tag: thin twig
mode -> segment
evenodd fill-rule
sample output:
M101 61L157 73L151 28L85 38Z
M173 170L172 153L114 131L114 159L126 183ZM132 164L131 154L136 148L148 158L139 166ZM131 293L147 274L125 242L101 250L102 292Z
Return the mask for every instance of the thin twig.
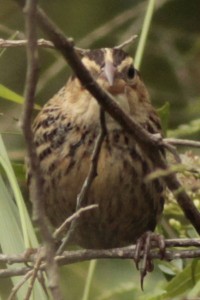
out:
M195 141L186 139L182 139L170 138L166 138L163 140L167 143L171 144L175 146L180 146L193 147L200 148L200 143L199 141Z
M102 145L103 142L106 134L105 113L103 109L104 108L100 108L100 131L95 144L94 147L91 159L90 168L87 176L84 182L80 192L77 198L77 202L76 211L77 211L82 207L86 205L86 200L91 186L93 182L93 181L97 175L97 167L100 153ZM65 247L72 237L75 227L76 223L76 219L74 219L71 223L71 224L66 236L63 241L57 252L57 254L61 254Z
M28 255L24 254L26 253L24 252L20 254L16 254L8 256L9 255L4 254L0 254L0 262L2 262L12 265L10 264L23 262L26 263L31 262L30 256L31 257L33 257L33 255L26 256Z
M45 216L44 201L45 193L44 195L42 174L38 158L36 152L31 124L32 114L34 103L34 99L37 81L38 70L37 49L36 17L37 11L37 1L33 0L27 0L24 10L26 23L26 31L28 43L27 44L27 58L28 62L27 69L26 82L24 111L23 115L22 126L24 137L26 142L31 172L33 177L33 184L35 185L31 190L31 194L33 205L33 209L35 220L36 220L45 246L46 266L47 273L49 281L49 285L53 298L57 300L62 300L59 284L57 265L54 259L55 252L53 239L49 230Z
M114 47L116 49L121 49L125 48L125 47L133 42L138 36L136 35L131 36L128 40L127 40L120 44Z
M17 282L19 283L15 285L12 290L8 298L8 300L14 300L15 298L15 296L19 290L30 277L32 276L33 270L28 269L30 270L28 271L25 273L24 272L25 276L20 280L22 281Z
M38 250L40 251L37 251L36 261L33 269L28 269L31 271L28 271L24 277L22 279L17 285L13 287L12 291L8 299L9 300L15 299L15 296L18 291L26 281L30 278L31 278L31 281L29 285L27 293L25 297L25 300L28 300L30 297L31 292L33 288L33 285L35 281L37 274L38 271L43 260L44 260L44 256L42 254L42 249ZM26 252L21 255L28 258L27 252ZM29 253L33 253L33 250L32 252Z
M0 48L9 48L22 47L27 46L28 41L24 39L22 40L10 40L0 39ZM56 49L53 43L50 41L43 39L38 39L37 42L37 46L39 47L48 48L56 50ZM87 49L83 49L78 47L74 47L77 53L82 53L87 51ZM126 41L125 43L127 44L131 42Z
M98 174L97 173L97 167L101 149L102 145L103 142L107 132L105 121L105 113L103 109L101 107L100 110L100 131L95 144L91 159L91 163L89 173L82 187L81 191L78 196L77 201L77 209L81 208L82 205L85 205L85 201L87 198L89 190L94 179Z
M163 140L163 146L170 152L171 152L174 157L176 161L176 162L180 164L182 162L180 156L177 151L175 147L172 145L168 143L167 144L165 140Z
M21 276L25 274L30 271L30 267L22 267L20 268L14 268L4 269L0 269L0 278L6 278L16 276ZM32 270L31 271L32 273Z
M45 294L46 294L48 300L49 297L49 294L47 288L45 280L45 278L44 274L42 270L41 269L39 273L38 271L38 275L37 277L38 281L43 289Z
M29 300L34 286L35 281L37 277L38 272L40 268L43 258L43 254L40 249L40 251L38 251L38 256L34 265L33 271L31 275L31 278L27 292L24 300Z
M58 239L61 234L62 234L63 230L66 230L67 225L71 223L74 220L80 217L82 214L83 213L87 211L98 207L97 203L92 205L86 206L87 207L82 207L79 209L73 214L64 221L61 226L54 231L53 236L54 239Z
M10 40L0 39L0 48L9 48L22 47L27 46L27 40ZM50 41L44 39L41 39L37 40L37 45L41 47L55 49L54 44Z

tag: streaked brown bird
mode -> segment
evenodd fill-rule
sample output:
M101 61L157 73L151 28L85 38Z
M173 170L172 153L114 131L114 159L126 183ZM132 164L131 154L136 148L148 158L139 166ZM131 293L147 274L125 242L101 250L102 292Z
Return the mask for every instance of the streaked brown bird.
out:
M106 113L106 123L107 133L102 145L97 168L97 175L92 184L87 198L86 205L93 204L98 204L98 208L84 213L78 220L73 236L73 242L85 248L108 248L124 246L134 243L144 233L149 230L153 231L162 212L163 206L163 183L158 179L151 181L145 181L146 176L154 170L153 163L146 152L136 140L122 129L116 121ZM34 139L44 178L44 188L46 193L45 208L48 217L53 226L57 227L75 211L77 198L88 172L95 141L100 131L100 125L99 114L100 108L97 102L75 76L72 76L64 87L51 99L46 104L36 118L33 125ZM81 60L99 85L112 95L123 110L150 133L161 133L161 127L159 118L149 99L148 93L139 73L134 67L132 58L121 49L113 48L106 48L86 51ZM30 189L32 184L32 179L30 179Z

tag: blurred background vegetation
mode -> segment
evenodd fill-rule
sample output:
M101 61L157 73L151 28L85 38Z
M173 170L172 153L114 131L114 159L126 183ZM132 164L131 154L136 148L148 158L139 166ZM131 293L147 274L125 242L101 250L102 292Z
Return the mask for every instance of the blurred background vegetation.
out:
M200 0L157 0L148 38L141 66L141 73L150 93L154 105L159 108L169 103L169 113L166 108L163 114L168 126L168 136L195 139L200 140ZM140 35L148 1L136 0L86 0L82 1L78 0L69 1L63 0L40 0L39 3L46 12L67 35L74 38L76 45L84 48L111 47L124 41L134 34ZM131 261L99 261L93 279L90 294L90 299L121 299L125 300L134 299L186 299L184 295L198 296L200 288L198 282L200 275L200 270L197 262L187 262L179 260L171 264L158 262L153 273L148 276L145 281L145 292L141 291L139 287L139 274L135 270ZM10 101L4 97L0 87L0 130L19 183L27 200L23 161L25 154L25 149L22 136L18 125L22 111L22 106ZM42 106L65 83L71 71L59 53L53 50L40 48L40 76L37 89L36 102ZM26 60L25 47L18 48L0 49L0 84L23 96L26 69ZM14 1L6 0L1 2L0 17L0 38L7 39L24 39L24 21L22 13ZM62 285L67 295L66 299L81 299L88 267L88 263L83 263L62 268ZM167 237L182 236L195 236L194 230L188 224L184 227L180 227L185 221L175 203L173 199L167 206L164 220L160 229ZM7 284L10 284L9 280L0 279L0 294L4 298L7 293ZM129 46L128 52L134 57L137 46L137 41ZM198 165L191 155L187 160L188 165ZM191 271L192 273L194 263L198 270L192 280ZM38 38L45 38L44 34L38 29ZM200 197L191 193L198 204ZM200 153L196 149L195 154Z

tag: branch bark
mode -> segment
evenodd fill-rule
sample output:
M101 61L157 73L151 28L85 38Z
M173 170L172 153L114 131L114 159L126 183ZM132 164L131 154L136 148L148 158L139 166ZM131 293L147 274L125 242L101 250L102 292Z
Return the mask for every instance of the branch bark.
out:
M46 265L47 275L49 279L49 285L53 298L57 300L61 300L62 298L59 286L58 272L58 268L54 258L55 254L53 238L48 228L47 219L45 218L44 199L45 195L43 187L43 180L39 162L36 152L31 124L32 114L34 103L35 92L37 83L38 73L38 64L37 41L36 24L37 20L36 16L37 12L37 1L33 0L27 0L24 8L27 39L27 71L25 89L25 101L22 122L22 128L27 147L28 156L31 170L35 186L31 190L31 198L33 205L33 209L34 217L37 223L44 245L46 260Z
M60 265L66 265L79 262L95 259L109 259L113 258L124 259L133 259L135 249L135 245L126 247L113 249L101 250L87 250L69 251L65 251L60 255L55 256L55 261ZM161 259L169 261L176 259L192 258L196 258L200 256L200 239L169 239L165 240L166 250L164 256L156 248L151 250L150 255L151 259ZM10 255L0 254L0 262L9 264L20 263L32 263L33 267L11 268L0 271L0 278L15 276L20 276L25 274L34 268L34 262L38 259L37 254L30 254L29 256L25 253L17 255ZM179 248L188 247L191 249L175 250L176 249L171 250L172 247L177 247ZM45 270L45 264L43 263L40 268L40 270ZM152 243L152 247L157 246ZM192 249L191 247L197 247Z
M0 39L0 48L9 48L22 47L27 46L27 40L10 40ZM37 40L37 45L41 47L48 48L50 48L55 49L54 44L50 41L44 39L41 39Z
M199 141L195 141L186 139L181 139L171 138L168 138L164 139L165 142L171 144L175 146L180 146L191 147L200 148L200 143Z

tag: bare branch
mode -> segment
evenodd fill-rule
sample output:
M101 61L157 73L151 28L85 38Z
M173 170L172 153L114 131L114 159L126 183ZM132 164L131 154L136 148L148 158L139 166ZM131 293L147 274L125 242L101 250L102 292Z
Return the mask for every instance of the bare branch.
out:
M0 48L9 48L22 47L27 46L28 41L26 39L20 40L10 40L0 39ZM37 46L45 48L48 48L56 50L56 49L53 43L50 41L43 39L38 39L37 42ZM77 53L81 53L88 51L87 49L83 49L78 47L74 47ZM128 43L128 40L127 42L124 43Z
M17 285L13 287L11 294L9 296L8 300L12 300L15 299L15 296L18 291L26 281L30 278L31 278L31 283L30 281L29 287L27 291L27 293L24 300L26 300L30 299L31 293L33 289L34 283L42 261L45 258L41 255L39 255L40 251L38 253L38 258L37 256L36 261L33 269L29 270L22 279Z
M27 40L10 40L0 39L0 48L9 48L22 47L27 46ZM51 42L44 39L41 39L37 40L37 45L41 47L48 48L50 48L55 49L54 44Z
M55 259L59 265L66 265L83 261L95 259L109 259L113 258L124 259L131 259L134 257L135 245L126 247L113 249L101 250L87 250L69 251L65 251L60 255L56 256ZM154 249L151 250L150 257L154 259L172 260L180 258L182 259L187 258L200 258L200 239L169 239L165 241L166 248L179 247L177 248L190 247L197 247L197 249L193 248L188 250L185 249L181 250L174 250L166 249L164 257L161 256L164 255L160 253L160 250ZM29 258L24 254L20 254L18 259L16 255L0 255L0 262L13 263L32 262L37 259L37 254L32 254ZM19 276L23 275L32 270L30 267L18 268L13 268L2 270L0 272L0 278L4 278L14 276ZM45 264L43 263L40 268L40 270L45 270ZM156 246L153 242L151 248L156 247Z
M195 141L186 139L182 139L170 138L166 138L163 140L167 143L171 144L175 146L180 146L193 147L200 148L200 143L199 141Z
M36 152L31 125L32 114L34 103L34 99L37 81L38 73L37 50L36 17L37 5L37 1L33 0L27 0L24 10L26 23L26 31L28 43L27 44L27 58L28 62L26 79L25 100L22 124L22 127L26 143L30 166L35 186L31 190L31 197L33 204L33 209L35 220L36 220L45 245L45 254L47 263L46 266L47 273L49 280L49 285L54 299L61 300L62 298L59 287L57 264L54 259L55 252L53 239L49 231L46 218L45 217L44 200L45 194L43 188L43 181L38 158Z
M85 203L84 203L86 199L90 188L94 179L97 175L97 167L100 153L102 145L103 142L107 131L105 121L105 113L101 107L100 109L100 131L95 144L91 159L91 163L89 173L82 187L80 194L78 195L77 202L77 206L78 210L82 205L85 205Z
M43 258L42 252L40 256L40 250L38 253L38 256L34 265L33 271L32 271L30 283L25 297L25 300L29 300L34 286L35 281L37 277L39 269L41 265Z
M180 164L181 163L181 159L179 154L178 153L176 149L173 145L170 144L165 142L165 140L163 140L163 144L166 149L170 152L171 152L174 157L176 161L176 162Z
M26 80L25 87L25 99L23 115L22 120L22 128L27 146L27 149L31 171L31 172L35 180L36 189L32 189L32 197L33 203L34 215L37 216L37 220L40 225L41 231L44 232L46 231L45 227L43 220L43 214L42 216L44 210L42 206L43 201L44 197L41 172L39 162L36 153L31 125L32 114L34 102L34 98L37 81L38 66L37 57L37 51L36 34L34 25L35 13L29 10L28 5L25 10L27 14L26 20L27 34L28 39L27 50L27 60L28 60Z
M9 294L8 300L12 300L16 299L15 296L19 290L28 279L32 276L33 270L29 270L22 279L22 280L18 282L18 284L14 286L12 290L10 296Z
M54 239L58 239L63 230L65 230L68 224L69 224L74 220L80 217L82 214L83 213L87 211L98 207L97 203L92 205L86 206L87 207L82 207L79 209L73 214L63 222L61 226L54 231L53 235Z
M122 43L121 44L114 47L116 49L122 49L133 42L138 36L136 35L131 36L128 40L127 40Z

